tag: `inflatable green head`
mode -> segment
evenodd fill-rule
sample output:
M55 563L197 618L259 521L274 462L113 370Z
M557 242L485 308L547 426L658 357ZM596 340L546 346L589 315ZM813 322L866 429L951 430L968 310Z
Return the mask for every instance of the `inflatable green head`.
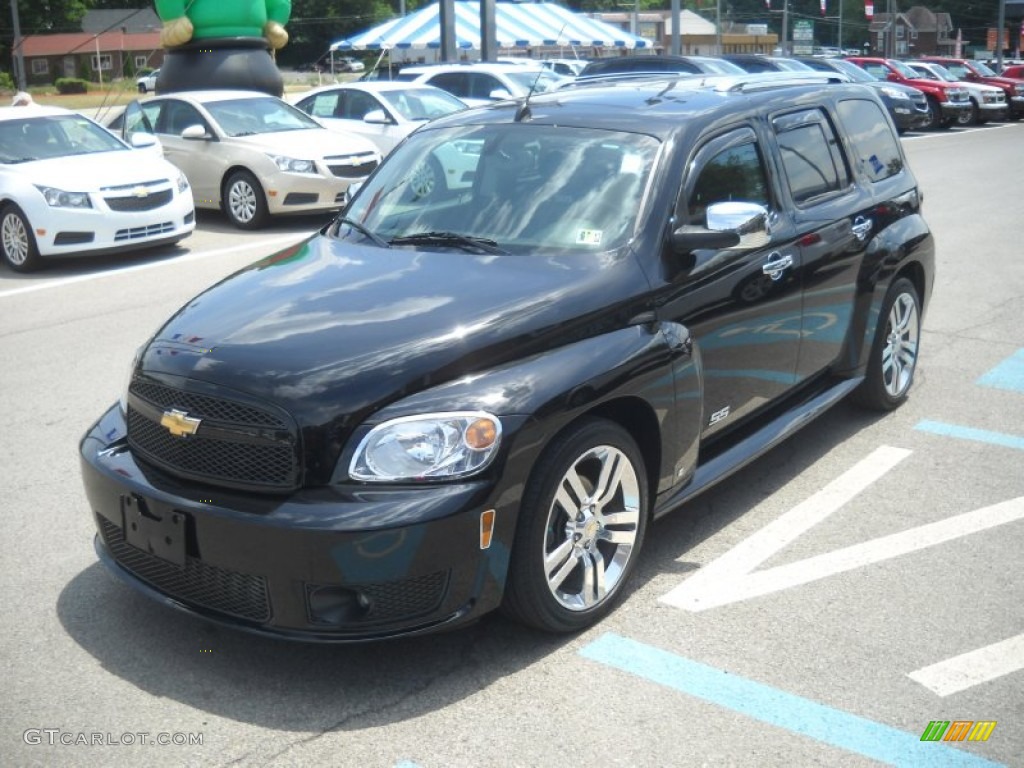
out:
M155 0L156 11L163 22L161 33L161 44L167 48L179 46L193 39L232 37L265 37L273 49L279 49L287 43L288 37L284 27L290 16L291 0Z

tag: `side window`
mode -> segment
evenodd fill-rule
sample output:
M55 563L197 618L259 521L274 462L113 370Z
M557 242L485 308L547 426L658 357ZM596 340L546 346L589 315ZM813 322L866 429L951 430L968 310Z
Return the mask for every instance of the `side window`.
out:
M707 207L714 203L728 201L750 202L770 207L769 189L763 161L753 131L745 129L722 139L715 140L709 149L703 150L694 165L698 170L698 175L687 197L687 214L689 222L704 224Z
M798 206L821 196L840 191L848 186L849 180L846 167L833 129L819 110L808 110L775 118L773 123L792 198Z
M888 78L889 71L885 66L868 63L862 66L867 72L879 79L884 80Z
M900 173L905 165L898 141L891 128L885 114L875 102L862 99L843 100L838 106L839 117L850 139L849 144L856 163L862 173L872 181L877 182Z
M331 118L335 117L339 96L337 92L331 93L321 93L309 99L305 99L297 105L302 110L316 117L320 117Z
M492 91L499 90L503 90L507 92L508 90L499 80L491 75L483 73L473 73L471 76L473 83L471 89L471 96L480 99L490 99Z
M363 120L369 112L380 108L379 105L373 97L363 92L353 90L348 92L347 96L346 117L352 119Z
M162 133L179 135L187 128L193 125L201 125L205 128L206 124L197 110L188 103L176 101L167 101L164 108Z
M430 79L429 84L447 91L459 97L469 97L470 95L467 91L463 73L453 72L439 74Z

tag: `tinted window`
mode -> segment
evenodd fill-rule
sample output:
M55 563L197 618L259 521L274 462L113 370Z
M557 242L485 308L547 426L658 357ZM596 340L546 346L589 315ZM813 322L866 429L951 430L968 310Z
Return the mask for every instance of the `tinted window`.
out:
M736 201L757 203L769 207L768 187L761 157L756 145L752 141L723 149L703 165L688 199L688 210L690 221L704 224L706 208L715 202Z
M839 116L849 137L854 159L861 171L873 181L879 181L899 173L903 167L903 161L898 142L881 110L875 102L864 100L847 100L840 102L838 108Z
M847 186L848 178L833 130L819 111L815 110L782 116L774 120L781 155L793 201L800 204L822 195L841 190Z

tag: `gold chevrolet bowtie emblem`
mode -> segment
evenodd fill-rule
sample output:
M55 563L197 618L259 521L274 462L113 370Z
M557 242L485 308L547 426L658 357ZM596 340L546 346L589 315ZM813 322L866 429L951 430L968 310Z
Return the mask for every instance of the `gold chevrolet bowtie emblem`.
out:
M144 186L136 186L131 190L131 194L136 197L141 198L145 197L149 195L149 191L148 187Z
M171 434L176 437L184 437L195 434L201 422L201 419L190 417L183 411L172 409L163 413L160 422L161 426L167 428Z

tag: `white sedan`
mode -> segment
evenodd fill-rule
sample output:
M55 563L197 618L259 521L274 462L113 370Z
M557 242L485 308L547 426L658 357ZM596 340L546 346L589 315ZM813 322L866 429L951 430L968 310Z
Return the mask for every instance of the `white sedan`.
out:
M316 118L328 128L361 135L372 141L384 155L388 154L402 139L428 121L466 108L467 104L448 92L431 86L390 81L367 81L319 87L302 94L295 103L298 108Z
M0 256L11 269L28 272L43 266L43 257L80 255L106 251L128 250L177 242L190 234L195 226L193 199L189 184L183 172L145 148L153 143L152 138L139 138L136 150L83 115L61 108L35 106L0 108Z

